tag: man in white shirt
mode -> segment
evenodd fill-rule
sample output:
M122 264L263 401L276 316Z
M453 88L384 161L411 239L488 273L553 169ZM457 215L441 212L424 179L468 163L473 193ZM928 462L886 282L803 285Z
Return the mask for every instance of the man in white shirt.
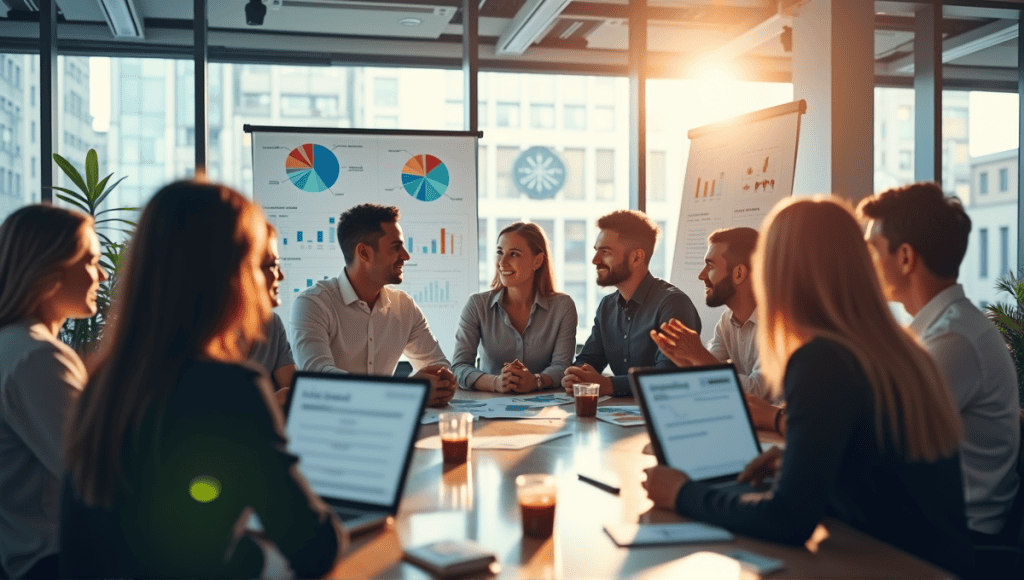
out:
M956 282L961 262L967 248L971 222L957 198L947 197L936 183L919 183L889 190L862 201L857 211L867 221L866 236L886 298L901 303L914 318L908 329L917 336L945 376L964 425L964 440L960 448L968 523L976 543L985 543L987 537L1000 534L1020 481L1014 468L1018 457L1020 421L1016 370L1004 340L996 326L965 297L963 287Z
M404 264L410 257L405 248L398 208L365 203L350 209L339 216L338 239L347 264L338 277L321 281L301 293L293 303L291 320L294 336L294 355L301 370L325 372L346 372L376 375L392 375L403 353L411 361L415 377L430 379L431 387L428 405L445 406L455 393L455 383L450 367L421 310L407 293L389 286L402 283Z
M734 364L745 392L761 399L770 399L769 389L761 373L757 337L756 299L753 292L750 271L750 260L758 238L758 232L751 228L740 227L717 230L709 236L705 264L698 277L706 285L706 304L710 307L727 306L716 326L714 336L705 349L698 334L674 318L663 326L660 332L652 331L652 336L661 351L678 366L709 365L729 360Z

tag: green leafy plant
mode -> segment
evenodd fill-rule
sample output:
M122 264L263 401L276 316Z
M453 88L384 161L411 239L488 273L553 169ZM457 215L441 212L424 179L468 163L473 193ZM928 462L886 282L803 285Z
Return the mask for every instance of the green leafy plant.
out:
M1012 272L996 280L996 289L1007 293L1013 298L1012 302L989 304L986 309L988 317L992 320L1002 333L1010 351L1017 371L1020 407L1024 408L1024 268L1016 276Z
M97 295L97 314L88 319L68 319L61 331L61 339L81 353L93 349L102 335L109 308L114 298L120 265L135 222L116 216L115 212L133 212L138 208L128 207L100 209L109 195L126 177L121 178L111 183L112 173L100 180L98 158L95 149L90 149L86 156L84 178L71 162L58 154L53 154L53 160L79 191L61 187L52 187L59 199L92 216L95 221L97 234L101 245L100 265L108 272L108 280L101 283ZM110 236L123 233L123 240L119 241Z

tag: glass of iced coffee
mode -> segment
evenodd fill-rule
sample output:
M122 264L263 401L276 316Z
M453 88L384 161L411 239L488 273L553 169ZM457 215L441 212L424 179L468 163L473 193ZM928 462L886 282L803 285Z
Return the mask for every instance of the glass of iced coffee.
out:
M473 414L464 412L444 412L439 415L439 426L444 464L465 464L468 459L472 434Z
M553 532L557 492L556 481L553 476L544 474L525 474L516 477L517 495L520 507L523 530L523 535L538 538L546 538L551 536Z

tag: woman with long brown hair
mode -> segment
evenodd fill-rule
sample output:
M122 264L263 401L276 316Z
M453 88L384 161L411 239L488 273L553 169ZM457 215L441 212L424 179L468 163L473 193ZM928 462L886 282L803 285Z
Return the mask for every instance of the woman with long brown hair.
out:
M472 295L463 310L457 335L452 370L460 387L503 393L525 393L558 385L574 354L577 313L572 298L555 290L553 270L547 238L540 227L532 223L516 222L503 229L498 236L495 275L489 291ZM479 368L475 364L478 348L483 345Z
M86 318L97 314L97 286L108 277L99 263L100 249L92 218L84 214L48 205L38 204L24 207L11 214L0 226L0 412L0 535L0 571L14 578L57 578L57 485L63 470L61 459L65 428L87 379L85 367L76 352L59 340L59 332L67 318Z
M782 454L774 447L748 465L740 480L757 480L774 471L778 476L770 493L738 495L689 480L687 474L661 465L648 469L644 485L656 506L748 534L786 543L804 543L824 516L830 514L865 532L965 577L973 573L973 552L967 530L958 451L961 429L959 417L940 372L925 351L896 323L884 299L860 228L847 205L825 198L793 198L779 203L765 220L753 263L762 368L779 395L784 395L788 410L784 468L776 472Z
M296 457L286 452L282 417L265 374L242 363L267 320L270 307L261 266L268 229L258 207L225 186L195 182L176 182L158 191L144 210L131 245L97 366L81 399L69 439L66 475L61 495L61 575L68 577L257 577L265 568L263 537L275 543L300 578L326 574L341 551L346 534L296 469ZM253 510L263 525L264 536L257 537L244 529Z

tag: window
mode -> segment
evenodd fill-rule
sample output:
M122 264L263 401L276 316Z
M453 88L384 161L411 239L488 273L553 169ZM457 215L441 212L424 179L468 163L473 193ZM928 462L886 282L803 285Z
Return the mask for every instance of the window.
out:
M530 104L531 122L531 127L535 129L554 129L555 125L555 108L553 104Z
M579 131L586 131L586 106L577 104L566 104L563 108L563 125L566 130Z
M398 107L398 78L383 78L379 77L374 80L374 102L377 107Z
M500 198L514 198L519 196L519 192L512 180L512 167L520 151L518 147L498 146L496 151L497 157L496 161L497 179L497 196Z
M1009 189L1008 180L1008 169L1002 167L999 171L999 182L1000 192L1005 192Z
M487 169L488 169L488 149L486 145L480 145L478 152L478 198L484 198L488 196L488 189L489 177Z
M445 106L445 123L447 128L455 130L459 130L464 127L463 110L461 101L446 101Z
M282 116L300 116L305 117L312 116L312 106L311 97L304 95L289 95L281 94L281 112Z
M270 113L270 93L242 93L241 97L240 108L249 114L268 116Z
M394 116L379 115L375 117L375 127L383 129L398 129L398 118Z
M504 128L519 128L520 124L519 115L519 102L498 102L496 105L496 126Z
M1009 229L1006 225L999 228L1000 240L1000 268L996 275L1000 276L1004 276L1011 272L1009 265Z
M647 184L647 196L650 201L665 201L666 197L666 152L662 151L648 151Z
M589 327L589 311L587 303L587 278L590 273L588 269L588 254L586 241L587 225L586 220L565 220L564 225L564 282L565 291L571 295L576 303L578 311L578 325L580 329Z
M983 195L988 193L988 171L984 171L979 173L979 193Z
M566 168L566 175L565 184L562 191L565 199L572 200L580 200L585 198L585 150L582 148L567 148L563 150L563 157Z
M614 163L615 154L614 150L600 149L596 151L596 187L595 192L597 200L614 200L615 196Z
M658 278L665 279L665 248L667 243L669 243L665 237L667 222L663 220L656 220L656 224L662 233L661 237L656 244L650 263L649 268L652 275Z
M899 150L899 169L903 171L909 171L913 169L913 152L909 150Z
M491 245L488 234L488 224L487 219L482 218L478 220L478 257L479 285L480 289L485 289L489 287L492 278L494 274L493 266L494 262L494 256L492 251L490 251Z
M988 278L988 265L987 261L988 257L988 229L982 227L979 231L979 278Z
M595 108L595 129L599 131L614 131L615 127L615 111L613 106L600 106Z

